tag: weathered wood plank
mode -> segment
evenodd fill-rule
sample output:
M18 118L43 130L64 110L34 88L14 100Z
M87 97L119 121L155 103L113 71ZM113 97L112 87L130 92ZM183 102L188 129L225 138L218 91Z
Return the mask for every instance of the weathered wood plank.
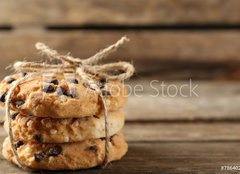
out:
M222 0L203 0L199 1L189 0L130 0L132 1L125 0L114 2L116 1L99 0L101 1L85 0L80 1L76 0L60 1L54 0L49 1L47 0L36 1L26 0L2 0L0 3L0 9L1 13L0 18L0 24L5 25L37 25L41 24L50 25L124 25L156 25L183 24L188 23L197 24L214 23L218 24L227 23L240 23L240 2L236 0L220 1Z
M144 142L155 141L167 141L171 142L171 141L175 142L180 141L194 141L192 142L201 141L239 141L240 139L239 130L240 132L240 123L236 122L237 123L223 123L219 122L207 123L197 123L195 122L187 123L181 122L183 123L161 123L127 123L124 128L123 131L126 137L127 141L131 142L146 141Z
M240 99L239 82L216 82L186 81L178 82L174 81L170 82L160 81L153 81L151 87L151 80L147 81L136 81L131 83L131 90L129 90L132 94L129 98L128 104L126 106L126 114L127 120L138 121L143 120L147 121L152 120L239 120L240 116L239 105ZM135 87L135 94L132 92ZM143 89L143 92L140 92L141 88ZM192 88L194 92L190 93ZM165 86L163 87L162 82ZM194 89L195 85L197 87ZM154 95L158 95L157 97Z
M174 61L157 60L157 59L151 61L146 59L147 60L138 60L133 63L137 69L136 78L143 78L163 80L186 80L190 79L199 80L240 80L240 65L233 62L225 63L227 62L196 62L176 60Z
M235 142L222 143L217 142L213 143L129 143L129 150L126 156L122 159L120 161L114 162L111 165L104 169L97 168L88 170L76 171L69 171L66 173L73 174L77 173L94 174L101 174L105 173L114 174L116 173L123 174L127 173L132 174L144 174L148 173L153 174L165 173L163 174L174 173L198 173L200 172L212 174L213 173L226 173L226 171L221 171L221 166L228 165L239 166L239 162L240 158L238 154L240 153L239 147L239 143ZM0 167L0 171L7 173L15 174L29 174L26 172L9 163L1 157ZM44 171L45 174L58 174L64 171L58 171L54 172Z
M136 97L130 97L128 105L126 107L127 117L132 120L187 120L215 120L213 119L220 120L235 120L240 118L239 108L240 96L218 97L202 97L190 99L181 98L177 97L173 98L169 97L170 98L160 98L162 97L154 98L149 96L145 96L140 98Z
M136 64L137 72L139 66L139 73L159 73L164 74L165 70L164 69L176 63L182 62L182 73L188 73L184 76L191 76L191 70L187 71L189 66L184 66L192 63L193 61L196 68L202 67L203 68L202 72L211 69L212 77L220 78L226 76L238 78L240 73L238 67L240 63L240 56L239 52L240 46L240 32L236 31L192 32L171 32L157 31L153 32L149 31L136 32L132 31L118 31L114 32L100 31L101 32L93 31L49 32L30 30L23 30L25 31L13 32L1 32L0 35L1 42L0 49L0 54L1 62L0 69L2 69L17 59L20 60L26 58L26 60L40 60L39 56L34 48L34 44L39 41L44 42L64 54L71 52L73 56L84 58L91 56L98 51L108 45L113 43L124 35L128 35L131 40L131 42L122 47L118 52L111 55L112 58L118 59L129 60ZM220 70L213 71L214 67L205 65L200 63L210 63L214 66L214 63L220 63ZM232 64L233 66L228 66L225 64ZM168 70L170 77L172 73ZM169 62L167 67L165 62ZM177 67L175 67L176 71L178 72ZM186 71L183 71L185 67Z
M92 55L101 49L115 42L123 35L127 35L132 41L125 45L115 54L111 57L117 57L125 59L133 59L134 62L140 60L156 60L178 61L206 62L236 61L240 61L240 57L238 53L240 42L240 32L236 31L228 32L230 31L186 32L180 32L158 31L154 32L148 31L137 32L131 31L118 31L114 32L104 31L82 31L60 32L48 32L31 30L27 31L11 32L4 32L0 33L0 36L2 43L0 48L1 52L0 57L7 59L12 59L28 57L32 56L36 57L36 52L34 48L34 44L39 41L44 42L63 53L71 52L74 56L84 58Z

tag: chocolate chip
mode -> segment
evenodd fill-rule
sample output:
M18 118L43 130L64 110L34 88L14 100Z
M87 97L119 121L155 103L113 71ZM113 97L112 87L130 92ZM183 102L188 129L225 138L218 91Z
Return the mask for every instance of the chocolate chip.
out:
M76 96L76 89L70 89L68 96L72 97L70 98L75 98Z
M68 82L72 83L77 84L79 83L77 79L69 79Z
M93 115L93 117L99 119L99 117L95 115Z
M42 88L44 92L48 93L52 93L55 92L55 87L53 85L49 84L44 86L42 87L44 88Z
M49 150L46 154L48 156L55 156L59 155L62 151L62 147L57 145L52 148L50 149Z
M100 83L105 84L107 82L106 79L103 78L99 80Z
M24 104L26 102L23 100L17 100L13 103L16 104L14 105L18 107Z
M102 92L102 96L111 96L111 93L108 91L104 90L100 91Z
M6 93L1 93L0 96L0 100L1 102L5 102Z
M38 134L34 135L33 137L37 142L41 143L43 141L41 135L36 135Z
M100 89L104 88L104 87L106 83L106 79L100 79L99 81L99 85Z
M46 82L51 83L56 85L60 84L59 83L57 79L50 79L46 80Z
M62 95L66 95L67 97L68 93L67 90L61 87L57 87L57 89L56 90L58 95L61 96Z
M16 113L11 114L10 118L11 116L11 119L15 120L16 116L20 113L18 112L14 112Z
M7 84L11 84L12 82L16 80L17 79L11 78L13 77L8 77L7 79L6 77L6 82Z
M24 77L28 74L25 72L21 72L20 75L22 77Z
M85 88L89 88L90 89L95 90L90 84L86 82L87 83L83 83L83 85Z
M43 152L37 152L34 154L35 160L35 161L39 162L43 159L44 159L45 156Z
M23 141L17 141L19 142L15 143L15 149L17 149L24 144Z
M97 151L97 146L93 145L95 146L89 146L86 150L92 151L95 152Z

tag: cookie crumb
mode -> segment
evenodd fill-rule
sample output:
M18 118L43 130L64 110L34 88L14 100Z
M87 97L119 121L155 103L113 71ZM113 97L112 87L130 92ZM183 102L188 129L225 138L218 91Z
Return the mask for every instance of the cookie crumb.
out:
M72 124L74 127L78 127L79 126L79 122L77 120Z
M69 142L69 136L64 136L64 142Z
M51 128L50 133L54 135L55 133L56 135L57 131L56 129L52 129Z

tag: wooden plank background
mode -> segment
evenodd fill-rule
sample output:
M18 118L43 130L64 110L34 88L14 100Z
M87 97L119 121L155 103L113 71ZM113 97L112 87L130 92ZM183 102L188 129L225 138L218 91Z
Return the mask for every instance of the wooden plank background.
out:
M101 0L70 0L66 1L52 0L0 0L0 79L13 71L4 68L17 60L44 60L36 51L33 45L37 42L44 42L61 53L66 54L70 52L74 57L87 58L101 49L113 43L123 35L127 35L131 41L119 49L119 51L111 55L109 61L115 61L124 60L132 62L135 66L137 71L131 81L126 83L132 86L141 85L144 90L139 93L141 97L130 95L128 104L125 109L126 115L126 124L123 131L129 144L129 152L124 159L101 171L95 169L82 172L87 173L138 173L150 174L161 173L226 173L219 168L223 165L239 165L240 117L239 103L240 99L240 1L236 0L126 0L119 1ZM167 85L175 85L178 90L182 85L190 83L190 78L193 85L197 85L196 92L198 96L183 97L179 93L173 97L169 96L165 97L166 89L156 97L151 97L156 91L149 86L152 80L159 80L159 84L164 81ZM27 173L7 163L0 154L0 171L6 171L10 173ZM0 140L1 144L6 134L0 126ZM183 94L189 94L189 89L184 87ZM175 93L174 89L169 92ZM156 87L161 90L160 86Z
M221 23L234 24L240 22L239 15L240 2L237 0L230 0L226 1L220 0L203 0L199 1L191 0L133 0L129 1L127 0L117 1L119 2L104 0L100 0L96 1L92 0L84 0L80 1L76 0L61 1L55 0L48 1L48 0L35 1L23 0L2 0L0 3L0 11L2 12L0 18L0 23L4 25L10 25L14 24L19 25L40 25L44 24L51 25L104 25L153 25L186 23L197 24L204 24L208 23L213 24L223 24Z

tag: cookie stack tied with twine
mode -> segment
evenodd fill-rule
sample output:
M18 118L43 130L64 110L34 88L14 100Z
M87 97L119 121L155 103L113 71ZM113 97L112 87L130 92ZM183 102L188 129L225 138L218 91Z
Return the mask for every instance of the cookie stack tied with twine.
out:
M122 37L119 41L89 58L85 59L74 58L69 55L61 55L56 51L51 49L42 43L37 43L36 48L51 60L55 61L55 63L16 62L13 67L16 71L16 73L5 78L0 84L1 102L5 103L6 115L6 120L4 126L8 134L3 145L3 156L8 160L27 170L71 170L95 167L100 165L104 167L111 161L118 160L126 153L128 148L121 130L124 124L124 115L122 109L127 100L126 90L122 82L132 76L134 72L134 67L130 64L126 62L122 62L99 65L97 63L114 51L121 45L129 39Z

